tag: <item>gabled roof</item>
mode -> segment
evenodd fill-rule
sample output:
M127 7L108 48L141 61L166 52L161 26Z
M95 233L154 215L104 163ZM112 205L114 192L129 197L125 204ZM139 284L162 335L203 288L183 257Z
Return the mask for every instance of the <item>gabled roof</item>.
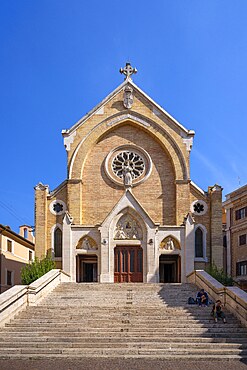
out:
M136 85L135 85L131 79L127 79L121 84L111 93L96 106L89 112L72 126L71 128L66 130L62 130L62 135L67 137L68 136L72 134L79 126L83 124L112 99L122 90L123 90L126 85L131 85L133 88L135 90L147 100L152 104L155 109L161 116L163 115L167 117L173 122L175 126L180 129L183 134L187 135L194 136L195 132L192 130L188 130L165 110L152 99L143 91Z

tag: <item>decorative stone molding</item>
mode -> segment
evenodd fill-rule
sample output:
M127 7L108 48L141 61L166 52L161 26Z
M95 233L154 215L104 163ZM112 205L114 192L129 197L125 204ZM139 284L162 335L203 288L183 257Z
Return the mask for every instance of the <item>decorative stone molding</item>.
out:
M184 137L183 142L186 146L186 149L189 153L192 149L193 143L193 137L189 137L191 138L185 138Z
M218 191L219 192L223 190L221 186L217 184L215 184L212 189L212 192L214 192Z
M150 127L150 124L142 119L131 114L124 114L126 115L122 115L115 119L107 123L107 125L108 127L118 123L118 122L130 119L139 123L146 127Z
M74 139L76 135L76 131L75 131L71 134L67 136L65 136L65 134L66 130L64 130L63 129L62 134L64 134L64 145L66 149L66 151L70 151L70 147L71 145L74 141Z
M47 191L48 194L49 192L49 186L47 185L45 185L40 182L35 186L35 190Z
M201 200L195 200L191 205L190 209L193 214L198 216L202 216L202 215L206 214L208 207L205 201Z
M55 199L57 200L52 201L49 206L49 209L52 214L57 216L60 215L64 214L66 212L67 208L66 209L66 204L61 200Z
M122 145L112 150L107 156L105 162L105 171L109 179L118 185L123 186L127 188L130 187L135 186L143 182L150 176L152 169L152 163L151 158L147 152L143 149L134 145Z

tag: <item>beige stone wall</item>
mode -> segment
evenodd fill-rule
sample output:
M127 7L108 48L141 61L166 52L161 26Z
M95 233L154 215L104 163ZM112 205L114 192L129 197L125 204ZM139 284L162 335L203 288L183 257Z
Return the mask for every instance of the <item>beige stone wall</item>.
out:
M174 139L185 159L188 171L189 171L189 154L181 136L181 129L175 125L171 118L161 113L156 109L154 114L153 104L146 98L136 91L134 93L134 102L130 112L138 112L138 114L155 123L155 131L158 138L159 134L158 129L160 126L160 132L163 129ZM123 107L123 91L120 91L105 104L103 109L105 113L101 114L95 114L92 116L76 130L76 135L68 153L68 167L70 167L71 160L74 154L75 149L77 148L79 144L88 134L90 132L102 122L112 120L122 113L130 113Z
M82 194L82 224L93 224L102 223L103 221L124 193L124 188L116 185L110 180L105 173L103 163L108 153L117 146L125 144L131 144L139 146L146 150L151 157L153 164L152 172L149 178L143 183L133 188L132 192L153 220L162 224L172 225L176 223L175 214L176 205L175 198L175 176L171 161L169 157L155 140L146 133L129 124L127 124L112 130L109 134L102 137L89 154L84 167L82 181L83 181Z

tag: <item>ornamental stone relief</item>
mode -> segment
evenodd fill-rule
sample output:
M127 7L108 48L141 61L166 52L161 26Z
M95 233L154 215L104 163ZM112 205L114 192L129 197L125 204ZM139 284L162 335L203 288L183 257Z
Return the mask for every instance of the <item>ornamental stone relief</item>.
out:
M78 242L76 249L93 250L98 250L98 247L96 243L92 238L88 236L83 236Z
M129 214L125 214L127 215L122 216L118 222L115 229L114 235L114 239L117 240L141 240L142 238L142 230L139 223Z
M164 238L160 244L160 248L166 251L172 251L176 249L180 249L180 245L178 241L174 238L170 236Z

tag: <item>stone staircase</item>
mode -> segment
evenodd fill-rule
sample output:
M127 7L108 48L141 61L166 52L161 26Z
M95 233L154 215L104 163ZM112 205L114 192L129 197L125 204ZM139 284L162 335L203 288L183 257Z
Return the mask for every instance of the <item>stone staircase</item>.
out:
M247 358L247 331L233 315L227 313L227 324L221 321L216 324L210 315L211 307L200 307L187 304L188 297L196 295L196 288L189 284L88 284L62 283L51 293L36 306L29 307L21 312L0 330L0 359L37 358L48 358L115 357L141 357L171 359L217 360L224 359L240 359Z

